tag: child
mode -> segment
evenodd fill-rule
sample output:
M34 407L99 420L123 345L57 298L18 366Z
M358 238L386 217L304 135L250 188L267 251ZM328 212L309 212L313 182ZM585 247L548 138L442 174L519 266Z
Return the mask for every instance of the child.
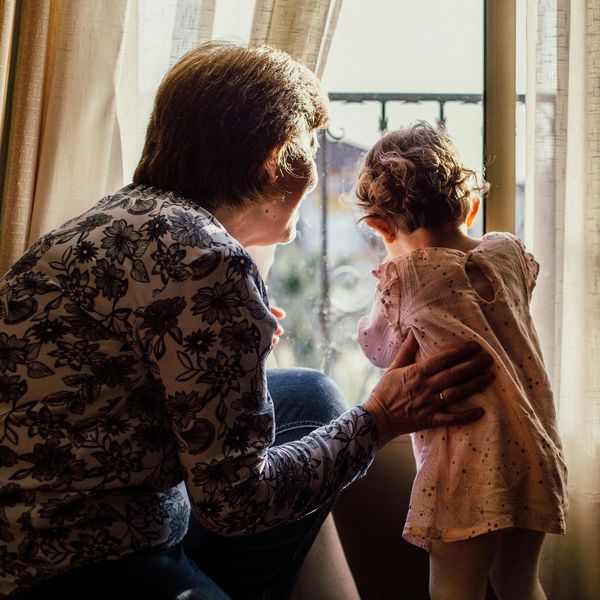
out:
M417 471L403 535L410 542L430 551L430 592L433 600L484 599L488 576L499 600L545 599L538 577L538 560L545 532L564 533L566 468L557 431L553 398L528 308L539 266L517 238L507 233L489 233L478 239L466 235L480 206L473 172L462 165L448 135L421 121L408 128L388 133L368 152L355 191L366 223L383 237L388 257L373 274L379 279L372 315L360 320L358 338L365 355L378 367L388 367L405 335L413 330L423 357L457 340L476 340L495 358L497 378L486 392L466 402L485 408L485 417L467 427L427 429L412 435Z

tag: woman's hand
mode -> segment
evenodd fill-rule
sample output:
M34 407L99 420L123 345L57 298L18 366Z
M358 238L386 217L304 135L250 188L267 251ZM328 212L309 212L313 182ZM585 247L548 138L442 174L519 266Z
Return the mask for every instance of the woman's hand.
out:
M286 317L286 312L282 309L276 306L271 306L270 308L271 312L276 318L278 320ZM278 327L274 334L272 342L274 346L280 342L280 336L284 333L284 329L280 326L278 321Z
M415 363L415 359L418 348L417 340L411 330L402 344L395 359L376 385L367 401L363 405L371 414L375 422L381 447L398 435L432 427L466 424L483 416L483 408L474 408L458 412L448 412L446 409L485 388L495 377L489 370L493 362L492 356L482 351L481 346L474 342L460 344Z

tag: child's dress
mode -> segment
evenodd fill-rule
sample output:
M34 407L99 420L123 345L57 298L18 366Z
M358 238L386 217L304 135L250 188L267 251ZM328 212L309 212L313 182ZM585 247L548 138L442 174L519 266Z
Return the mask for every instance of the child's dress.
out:
M493 531L514 527L563 534L566 505L566 470L558 434L552 393L544 367L537 337L529 312L529 304L538 270L535 260L512 234L492 233L485 236L475 249L468 252L445 248L421 249L384 261L375 273L379 280L372 316L360 319L358 337L365 355L377 366L387 367L396 354L399 344L411 328L416 335L423 358L459 340L476 340L495 358L496 378L488 389L463 403L456 410L480 405L486 412L482 419L466 426L433 428L412 434L417 470L403 536L410 542L429 550L430 539L449 541L462 540ZM494 297L486 301L474 291L465 269L469 261L481 270L493 288Z

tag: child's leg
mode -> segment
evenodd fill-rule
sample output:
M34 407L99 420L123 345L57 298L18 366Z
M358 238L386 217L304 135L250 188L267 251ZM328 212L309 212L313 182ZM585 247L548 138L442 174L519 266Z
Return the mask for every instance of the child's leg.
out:
M521 529L516 529L508 532L503 533L499 552L490 574L492 585L499 600L546 600L546 596L541 586L538 575L538 566L540 553L545 533Z
M500 531L476 537L468 540L453 542L444 542L433 540L430 551L430 576L429 587L432 600L484 600L486 594L488 575L496 557L500 547L501 536Z

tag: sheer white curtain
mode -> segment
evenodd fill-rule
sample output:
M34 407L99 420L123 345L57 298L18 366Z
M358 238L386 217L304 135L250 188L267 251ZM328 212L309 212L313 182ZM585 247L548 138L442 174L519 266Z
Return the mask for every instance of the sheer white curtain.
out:
M567 537L549 536L543 559L543 579L550 598L586 600L600 597L600 430L600 50L600 0L529 0L527 25L528 57L527 119L528 123L526 239L543 265L536 295L535 314L546 360L553 379L557 397L559 420L569 469L570 510Z

